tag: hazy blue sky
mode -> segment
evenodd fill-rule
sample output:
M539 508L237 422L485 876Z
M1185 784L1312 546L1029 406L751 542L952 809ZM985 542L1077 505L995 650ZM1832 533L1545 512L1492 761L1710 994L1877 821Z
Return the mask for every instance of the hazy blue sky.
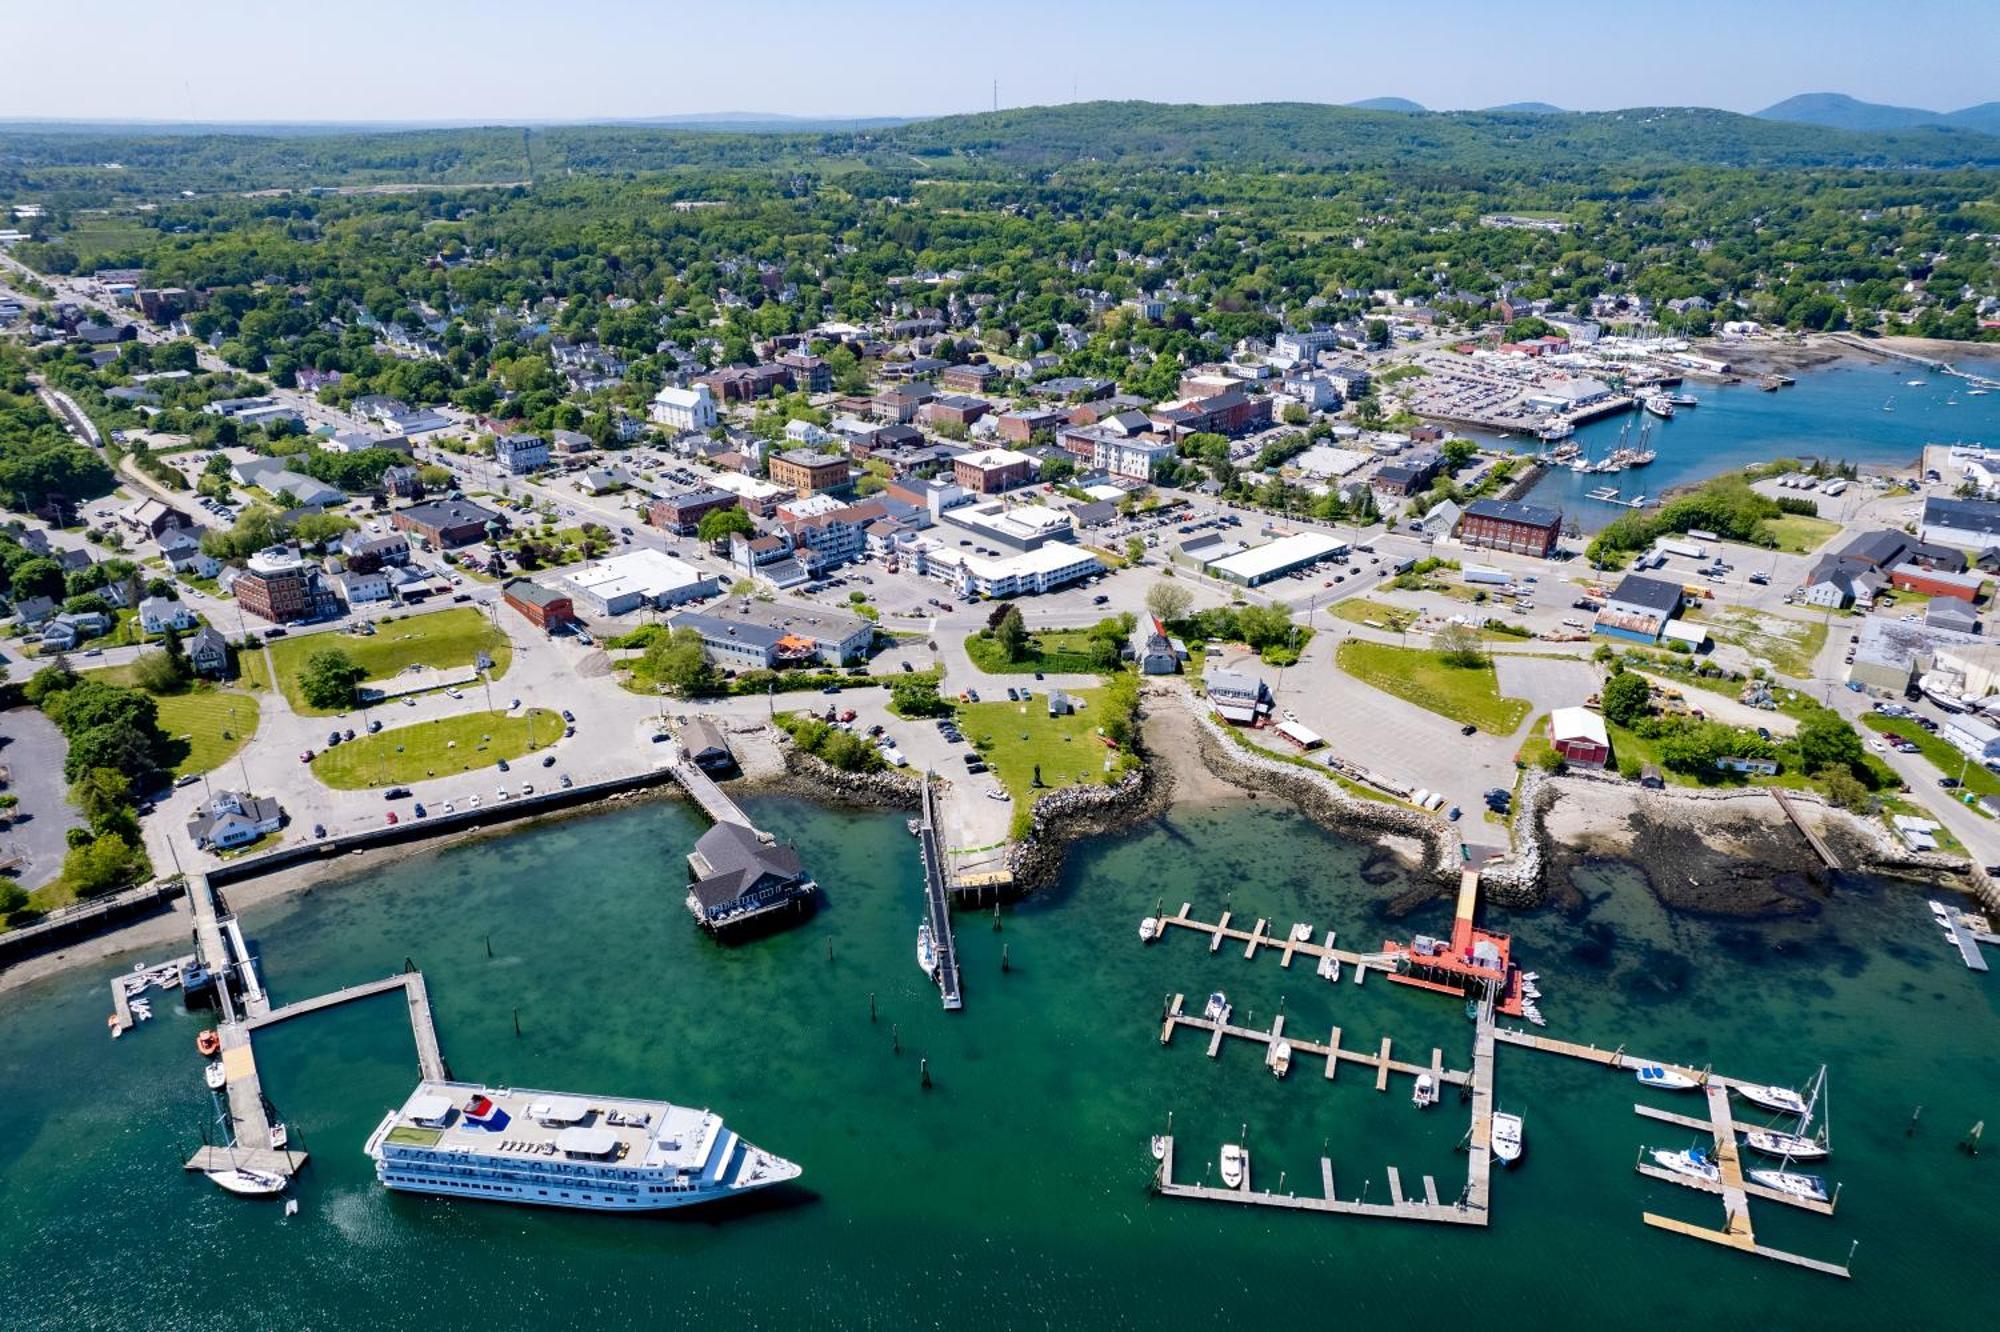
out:
M840 115L912 115L986 109L995 78L1003 106L1120 97L1192 102L1338 101L1397 94L1443 109L1540 99L1578 110L1675 103L1753 110L1800 91L1829 91L1944 110L2000 97L2000 0L1634 0L1606 5L1460 0L1142 0L1011 0L977 5L891 0L714 0L703 4L602 0L326 0L312 5L261 0L93 0L83 3L13 0L0 8L8 55L0 76L0 117L233 120L586 119L729 111Z

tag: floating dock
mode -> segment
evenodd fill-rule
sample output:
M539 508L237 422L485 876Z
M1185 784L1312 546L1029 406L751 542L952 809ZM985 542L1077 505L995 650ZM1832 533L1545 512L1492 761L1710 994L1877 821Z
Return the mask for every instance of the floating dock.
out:
M1337 1197L1331 1159L1320 1157L1320 1192L1301 1196L1296 1192L1256 1191L1247 1163L1242 1188L1175 1182L1175 1141L1170 1135L1164 1139L1164 1152L1157 1170L1154 1187L1162 1196L1378 1218L1485 1227L1490 1219L1485 1206L1474 1206L1469 1197L1449 1203L1439 1203L1436 1182L1432 1176L1423 1176L1424 1198L1406 1198L1402 1192L1400 1175L1396 1167L1388 1167L1389 1201L1375 1202Z
M922 780L920 816L917 831L925 876L926 914L937 962L934 978L939 987L944 1009L952 1011L962 1010L961 974L951 927L948 877L934 822L934 799L931 787L931 774L926 770Z
M1967 968L1981 973L1990 969L1980 947L1981 944L2000 946L2000 936L1976 927L1985 923L1984 918L1976 918L1950 905L1934 901L1930 903L1934 919L1942 929L1947 939L1956 949Z
M1342 1062L1365 1067L1376 1073L1376 1090L1387 1091L1389 1075L1431 1075L1439 1085L1470 1086L1475 1080L1472 1072L1444 1068L1442 1049L1432 1048L1430 1062L1421 1064L1391 1058L1392 1039L1384 1036L1377 1052L1342 1047L1342 1027L1332 1027L1326 1043L1286 1034L1286 1017L1278 1015L1269 1029L1252 1028L1189 1015L1184 1010L1185 995L1174 994L1168 1004L1160 1036L1161 1045L1170 1044L1176 1029L1184 1027L1208 1034L1207 1054L1217 1058L1225 1038L1234 1038L1265 1046L1268 1051L1283 1039L1295 1053L1324 1059L1324 1079L1333 1081Z

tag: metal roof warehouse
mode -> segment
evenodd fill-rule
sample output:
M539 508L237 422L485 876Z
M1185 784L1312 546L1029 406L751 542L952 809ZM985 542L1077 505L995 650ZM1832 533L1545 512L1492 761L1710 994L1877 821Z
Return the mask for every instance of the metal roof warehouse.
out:
M1345 552L1348 548L1347 543L1329 535L1316 532L1301 532L1275 540L1265 545L1214 561L1207 566L1213 575L1246 586L1255 586Z

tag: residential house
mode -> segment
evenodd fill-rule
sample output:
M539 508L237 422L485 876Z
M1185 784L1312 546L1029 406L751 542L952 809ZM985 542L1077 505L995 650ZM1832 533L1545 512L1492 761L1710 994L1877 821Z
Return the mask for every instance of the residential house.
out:
M206 678L218 680L226 678L230 674L231 660L230 649L224 636L212 626L203 625L183 643L190 666L197 674Z
M139 602L138 617L142 631L149 635L163 634L169 630L184 631L194 628L200 622L195 614L181 601L164 597L146 597Z
M197 808L197 813L187 824L188 835L200 849L223 850L246 844L282 828L284 812L275 798L254 796L248 793L224 790L217 792Z

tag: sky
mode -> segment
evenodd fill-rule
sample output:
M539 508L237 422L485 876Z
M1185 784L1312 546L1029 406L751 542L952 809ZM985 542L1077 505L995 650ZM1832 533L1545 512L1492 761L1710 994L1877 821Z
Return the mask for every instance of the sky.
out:
M1116 98L1205 103L1407 97L1439 110L1541 100L1579 111L1666 104L1753 111L1800 92L1839 91L1867 100L1948 110L2000 97L2000 4L1990 0L1634 0L1603 6L1464 0L1013 0L980 6L898 0L708 0L326 0L310 5L254 0L92 0L88 3L0 2L0 118L287 122L604 120L733 111L839 117L935 115L989 109L996 79L1002 107Z

